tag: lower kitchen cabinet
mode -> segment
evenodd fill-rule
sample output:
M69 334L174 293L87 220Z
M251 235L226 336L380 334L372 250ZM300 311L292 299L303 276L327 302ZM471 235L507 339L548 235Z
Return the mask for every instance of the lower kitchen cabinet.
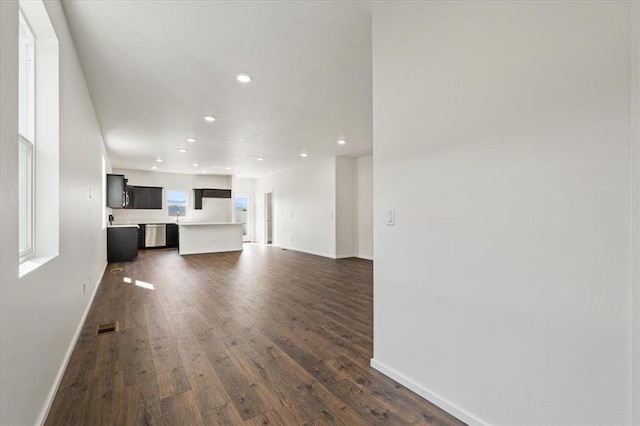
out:
M178 243L179 227L177 224L167 224L166 227L166 247L178 247Z
M108 262L117 262L130 261L137 257L138 253L138 226L116 226L107 228L107 258Z
M146 225L144 224L139 224L138 237L138 248L141 249L145 249L145 229Z

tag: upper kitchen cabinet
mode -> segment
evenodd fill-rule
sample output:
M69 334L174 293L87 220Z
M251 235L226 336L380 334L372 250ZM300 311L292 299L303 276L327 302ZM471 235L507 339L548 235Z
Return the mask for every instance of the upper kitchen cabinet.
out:
M133 200L132 205L134 209L163 209L162 200L163 187L161 187L133 186Z
M112 174L107 174L107 207L116 208L125 208L129 204L130 200L126 190L127 184L127 180L124 175Z
M194 209L202 209L202 202L203 198L231 198L231 189L218 189L198 188L194 188Z

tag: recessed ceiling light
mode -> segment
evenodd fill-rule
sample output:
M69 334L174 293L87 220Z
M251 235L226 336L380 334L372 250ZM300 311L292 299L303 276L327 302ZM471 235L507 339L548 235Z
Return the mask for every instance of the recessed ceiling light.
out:
M161 162L164 161L160 158L157 158L156 161L157 162Z
M197 163L193 163L193 167L198 167L198 164Z
M215 117L211 115L206 115L208 116L204 116L204 119L209 122L212 122L216 120L216 118Z
M231 167L225 167L225 170L231 170Z
M302 157L306 157L309 155L305 152L301 152L300 155Z
M207 171L206 170L202 170L202 173L207 173Z
M252 79L253 78L249 75L245 73L239 73L241 74L237 74L236 78L239 82L243 83L247 83L251 81Z
M342 139L340 140L339 140L336 142L340 145L342 145L346 144L346 141Z
M197 139L192 137L186 139L187 141L188 142L193 143L197 141Z
M182 153L186 153L187 151L187 149L182 147L177 150Z
M257 161L264 161L264 158L263 157L259 157L258 156Z
M157 169L157 166L153 165L155 166L150 167L153 169Z

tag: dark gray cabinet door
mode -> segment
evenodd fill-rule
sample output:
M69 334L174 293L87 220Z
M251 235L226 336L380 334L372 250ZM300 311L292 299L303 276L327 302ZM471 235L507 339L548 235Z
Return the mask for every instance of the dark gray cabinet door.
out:
M144 249L145 247L145 229L146 225L144 224L139 224L138 235L138 248L140 249Z
M153 209L163 209L162 199L163 201L163 189L160 187L155 187L153 188L149 188L149 201L148 208Z
M107 207L116 208L124 208L126 204L126 180L124 175L107 174Z
M162 187L151 187L133 186L132 204L132 208L137 209L162 209Z
M120 262L133 260L138 254L138 229L135 227L115 227L107 229L107 258L108 262Z
M176 224L167 224L166 227L166 247L178 247L179 226Z

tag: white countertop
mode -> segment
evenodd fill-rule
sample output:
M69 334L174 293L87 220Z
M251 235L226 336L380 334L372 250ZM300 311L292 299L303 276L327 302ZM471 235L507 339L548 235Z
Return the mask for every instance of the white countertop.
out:
M108 225L109 228L119 228L132 227L139 228L139 225L137 224L116 224L112 225Z
M179 222L178 225L183 226L201 226L220 225L242 225L245 223L237 222Z

